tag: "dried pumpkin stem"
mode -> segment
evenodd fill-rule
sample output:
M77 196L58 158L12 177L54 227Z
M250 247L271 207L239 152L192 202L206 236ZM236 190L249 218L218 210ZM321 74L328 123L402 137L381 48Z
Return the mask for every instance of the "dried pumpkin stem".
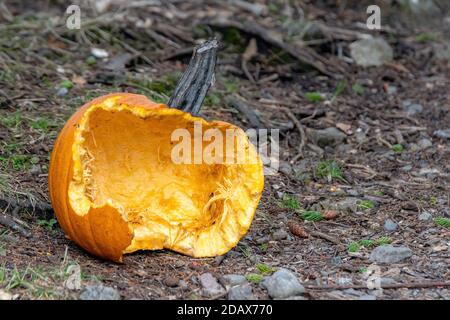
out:
M194 52L189 64L178 83L167 105L190 113L196 116L199 112L203 102L210 87L214 82L214 74L217 56L217 52L218 44L217 40L213 39L205 42L194 49Z

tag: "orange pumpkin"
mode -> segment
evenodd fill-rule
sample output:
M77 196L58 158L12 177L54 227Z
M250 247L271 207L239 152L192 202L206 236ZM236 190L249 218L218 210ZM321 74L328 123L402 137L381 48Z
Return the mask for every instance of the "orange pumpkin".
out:
M116 93L97 98L81 107L68 121L59 135L52 152L49 174L49 187L52 204L59 223L69 238L94 255L107 259L120 262L123 254L141 250L169 249L194 257L209 257L223 254L233 248L249 228L262 193L264 180L262 163L255 149L243 131L234 125L219 121L209 122L185 112L148 100L145 96L125 93ZM246 150L248 159L243 163L201 163L197 164L175 163L172 159L174 144L170 135L176 128L184 128L193 134L195 123L201 123L203 129L213 128L223 133L228 129L234 130L237 144ZM202 141L203 148L208 145L207 141Z

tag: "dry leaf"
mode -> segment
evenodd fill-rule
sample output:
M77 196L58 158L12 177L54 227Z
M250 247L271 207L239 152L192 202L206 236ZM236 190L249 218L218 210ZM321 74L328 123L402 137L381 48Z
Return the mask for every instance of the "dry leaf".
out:
M242 56L242 59L247 62L251 60L257 53L258 47L257 49L257 44L255 38L252 38L249 43Z
M336 218L339 214L337 211L333 210L327 210L329 211L325 211L323 215L326 220L331 220Z
M304 228L297 223L293 221L291 221L288 223L288 227L291 233L296 236L303 238L308 238L309 235L308 234Z
M351 128L351 125L344 123L338 122L340 123L336 123L336 127L348 135L354 134L353 133L353 132Z
M72 77L72 82L75 84L82 86L87 83L86 82L86 81L82 76L78 76L76 75Z

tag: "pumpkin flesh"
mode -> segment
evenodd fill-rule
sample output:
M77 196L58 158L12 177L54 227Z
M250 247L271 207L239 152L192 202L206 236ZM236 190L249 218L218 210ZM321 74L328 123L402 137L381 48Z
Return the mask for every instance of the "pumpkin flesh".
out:
M223 122L208 122L184 112L151 102L140 96L128 94L115 94L96 100L82 108L68 123L70 128L63 130L54 148L50 169L50 194L58 220L68 236L81 246L95 255L120 262L123 254L140 250L169 249L195 257L206 257L220 255L230 250L248 230L260 198L263 186L262 164L256 152L241 129ZM237 132L237 143L243 144L253 163L173 164L172 153L175 142L171 141L171 133L178 128L185 128L194 136L194 122L201 122L204 131L211 127L224 133L231 128ZM202 142L204 148L210 142Z

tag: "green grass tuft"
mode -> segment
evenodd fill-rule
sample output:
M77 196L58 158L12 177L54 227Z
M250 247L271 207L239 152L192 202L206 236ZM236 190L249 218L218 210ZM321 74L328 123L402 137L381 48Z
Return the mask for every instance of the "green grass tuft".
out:
M439 217L434 220L437 225L450 229L450 219L448 218L443 217Z
M305 93L305 98L310 102L315 103L320 102L324 100L324 98L322 94L318 92L309 92Z
M283 196L280 202L278 203L279 207L286 209L298 210L301 209L301 205L298 199L287 194L283 194Z
M315 169L315 176L321 178L326 178L328 182L330 182L334 179L344 181L343 174L341 167L334 161L327 160L327 161L320 161Z
M247 274L246 277L247 280L252 283L258 284L263 280L263 276L261 274L251 273L249 274Z
M360 200L357 206L358 208L359 209L363 211L369 210L375 208L375 202L371 200L361 200L361 202Z
M300 214L301 218L307 221L313 221L315 222L323 220L324 218L322 213L317 211L305 211Z

